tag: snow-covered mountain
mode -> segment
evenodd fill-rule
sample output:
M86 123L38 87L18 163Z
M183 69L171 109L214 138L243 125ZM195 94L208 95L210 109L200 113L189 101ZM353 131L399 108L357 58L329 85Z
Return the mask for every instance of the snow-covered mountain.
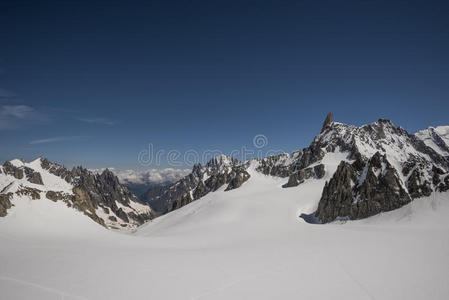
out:
M221 155L213 158L203 166L199 163L195 164L191 173L173 184L163 187L149 189L143 196L144 200L149 203L152 208L161 213L166 213L183 206L206 195L211 192L215 191L222 186L227 185L226 190L231 190L240 187L250 176L246 171L246 166L239 163L237 159L225 155Z
M445 148L438 139L422 133L410 134L385 119L360 127L333 122L331 116L309 147L290 153L241 162L225 156L215 158L205 165L195 165L192 173L159 192L161 205L169 212L124 234L105 229L82 214L106 222L105 207L118 221L108 226L134 228L140 223L135 217L150 218L154 212L138 202L109 170L98 175L78 167L70 170L42 159L27 163L17 160L7 162L0 168L1 210L7 215L0 218L0 298L11 299L256 299L295 299L302 298L325 299L446 299L449 293L448 276L449 222L448 157L437 151ZM126 223L116 212L121 209L130 221ZM436 132L446 144L444 129ZM308 223L330 222L322 227ZM360 219L349 222L333 220Z
M251 177L240 187L226 192L227 184L191 203L146 223L133 232L122 234L102 228L81 214L75 214L61 201L15 201L15 206L6 217L0 218L0 299L94 299L98 300L141 299L277 299L392 299L427 299L446 300L449 293L447 262L449 245L449 191L417 199L396 210L365 219L342 223L335 222L321 226L309 224L297 216L302 213L309 214L316 210L325 182L331 180L341 161L347 159L346 152L329 152L319 161L327 168L322 178L311 178L294 187L283 188L287 177L267 176L256 170L258 162L252 161L246 170Z
M14 210L16 204L20 201L62 201L69 208L78 210L96 222L108 228L134 229L153 217L153 213L150 207L141 203L124 185L120 184L117 177L110 170L105 170L100 174L93 173L81 167L75 167L70 171L63 166L51 162L44 158L39 158L29 163L22 160L16 159L5 162L0 168L0 216L5 216Z
M330 112L324 123L320 134L316 136L309 147L287 154L283 154L240 162L231 157L221 156L213 159L204 166L197 164L189 175L167 187L149 190L144 197L157 211L168 212L200 198L228 183L226 190L238 188L251 177L247 170L251 164L255 170L264 174L288 179L284 185L285 189L297 186L308 180L323 178L329 169L325 162L327 156L337 154L342 158L337 169L330 179L320 191L321 197L315 213L304 217L309 221L324 223L340 219L359 219L398 208L417 198L429 196L434 192L443 192L449 189L449 126L426 129L415 134L409 134L405 129L396 126L389 120L381 119L371 124L360 127L334 122Z
M13 197L46 198L54 201L61 200L83 212L96 222L110 228L133 228L156 216L170 212L218 190L223 186L225 191L239 188L250 179L250 166L258 173L286 179L282 188L287 189L298 186L309 180L315 180L328 177L323 187L319 187L320 198L313 213L301 213L308 222L324 223L344 219L356 220L401 207L415 199L447 191L449 187L449 126L426 129L413 134L385 119L381 119L371 124L358 127L335 122L329 112L320 132L308 147L294 152L240 162L234 158L223 155L214 158L204 165L196 164L190 173L171 184L151 188L142 196L147 205L140 202L122 183L131 177L135 179L135 173L128 173L121 181L108 169L97 173L78 167L71 170L42 158L29 163L18 160L7 161L0 169L1 182L0 203L0 215L4 216L14 203ZM329 165L330 157L337 158L338 168L332 171ZM280 197L284 191L279 190Z

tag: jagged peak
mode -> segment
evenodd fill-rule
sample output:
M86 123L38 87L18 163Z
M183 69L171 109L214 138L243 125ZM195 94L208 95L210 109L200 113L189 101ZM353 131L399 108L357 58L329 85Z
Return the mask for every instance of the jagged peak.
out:
M377 122L378 123L389 124L394 126L393 122L391 120L383 118L379 118Z
M104 178L102 179L109 181L107 182L112 182L117 185L119 184L119 180L118 177L109 169L107 168L103 170L104 171L100 173L102 174L97 174L100 178ZM86 171L90 172L89 170Z
M115 176L115 175L109 168L105 168L101 173L102 176L104 173L105 177L106 175L109 176Z
M408 133L406 130L401 127L397 127L391 120L385 119L378 119L378 120L369 124L365 124L360 126L352 125L333 121L327 125L323 124L323 130L320 135L316 136L315 140L327 140L343 135L348 136L348 134L357 135L363 134L364 132L369 134L372 133L376 133L377 138L385 138L386 131L393 133L401 134ZM332 130L325 130L329 128Z
M327 116L326 117L322 127L321 132L322 133L329 127L332 125L333 121L333 116L332 112L328 112Z
M235 158L227 155L221 154L212 158L207 162L206 167L219 166L232 166L237 164L240 162Z
M192 173L197 175L198 177L201 173L201 171L203 167L202 167L201 163L195 163L192 169Z

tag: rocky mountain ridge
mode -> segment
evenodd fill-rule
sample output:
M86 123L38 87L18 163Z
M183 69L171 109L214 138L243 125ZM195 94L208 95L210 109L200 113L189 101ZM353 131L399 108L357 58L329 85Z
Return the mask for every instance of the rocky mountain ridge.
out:
M78 166L70 170L61 165L51 162L43 157L29 163L17 159L5 162L0 168L0 216L6 216L8 212L13 206L16 198L27 198L33 200L41 200L62 201L68 206L80 211L96 222L108 228L123 229L133 229L154 217L154 213L150 207L139 202L136 196L131 193L126 186L120 184L117 177L110 171L106 169L100 174L96 174Z
M170 212L204 196L210 192L213 192L225 185L226 185L226 191L240 187L244 182L248 180L250 176L245 166L236 159L225 155L221 155L213 158L203 166L199 163L194 165L191 173L173 184L155 189L150 189L143 197L149 204L153 208L161 214Z
M254 165L256 170L266 175L287 178L283 188L295 187L307 180L323 178L327 170L323 160L326 155L333 153L343 153L346 157L323 188L316 212L306 219L324 223L340 219L359 219L398 208L419 197L429 196L433 192L441 192L449 189L449 130L449 126L428 129L411 134L401 127L395 126L390 120L380 119L374 123L358 127L335 122L330 112L324 121L321 132L308 147L289 154L285 153L260 159L251 159L245 162L240 162L225 156L220 156L227 161L222 170L213 172L209 163L204 167L198 164L194 166L192 173L170 186L147 192L147 199L160 210L168 212L180 207L200 198L227 183L227 189L240 187L250 176L247 170L250 165Z
M29 163L18 160L7 161L0 168L0 216L5 216L13 206L15 198L26 197L30 199L45 198L54 201L64 201L67 205L82 212L104 227L132 229L157 216L170 212L218 190L229 191L241 187L256 172L285 179L284 189L299 187L308 180L329 179L319 192L321 196L314 213L303 217L309 222L325 223L337 220L355 220L398 208L418 198L449 190L449 126L431 127L413 134L385 119L381 119L371 124L360 126L348 125L333 121L333 116L329 112L320 132L307 147L289 154L285 153L260 159L253 159L243 162L225 155L216 156L204 165L197 163L189 174L171 184L150 189L144 195L146 206L136 197L108 168L99 174L77 166L71 170L42 158ZM338 158L332 169L328 167L326 159L333 155Z

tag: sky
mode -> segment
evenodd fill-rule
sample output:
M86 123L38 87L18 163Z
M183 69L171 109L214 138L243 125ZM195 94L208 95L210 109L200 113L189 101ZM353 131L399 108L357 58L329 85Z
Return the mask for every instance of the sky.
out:
M431 126L449 125L449 5L447 1L129 1L38 1L2 0L0 7L0 161L19 157L28 160L43 156L68 166L81 165L90 168L114 167L119 169L184 168L193 160L183 161L187 153L202 153L215 149L229 155L233 150L247 149L264 154L271 150L289 152L308 146L320 129L327 112L332 111L336 121L357 125L370 123L385 117L411 132ZM160 161L145 159L147 153L162 153ZM255 136L263 137L263 147L257 148L252 144ZM179 159L166 158L171 149L180 154Z

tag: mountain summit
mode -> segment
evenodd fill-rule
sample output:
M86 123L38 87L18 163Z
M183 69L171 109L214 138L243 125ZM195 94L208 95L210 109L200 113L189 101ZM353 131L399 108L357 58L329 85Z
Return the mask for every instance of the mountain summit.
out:
M306 218L314 222L325 223L342 219L359 219L398 208L417 198L429 196L434 192L443 192L449 189L449 127L432 128L413 134L385 119L381 119L371 124L358 127L334 122L332 113L328 113L322 127L321 133L315 137L310 146L289 154L282 154L241 162L225 156L213 159L203 167L199 164L195 165L191 174L167 187L147 191L146 200L158 210L163 213L171 211L215 191L227 183L225 190L237 189L249 179L248 168L252 168L261 173L277 177L287 178L283 188L293 188L309 180L322 179L327 173L330 179L320 189L321 196L315 212ZM339 157L337 163L338 167L335 171L329 167L329 161L335 162L335 157ZM298 198L303 196L299 193Z
M143 195L144 204L121 183L112 171L107 169L98 174L77 166L71 170L42 158L29 163L16 159L4 163L0 168L0 216L5 216L13 209L14 202L23 198L35 200L43 198L53 201L63 201L67 206L80 211L96 222L108 228L133 229L156 216L170 212L219 190L226 192L240 188L250 182L254 172L279 178L284 181L278 192L280 199L287 190L297 191L298 200L307 197L299 187L309 181L317 181L312 194L319 198L313 212L300 212L306 221L326 224L335 220L351 220L360 219L399 208L418 198L427 197L434 193L442 193L449 190L449 126L431 127L413 134L385 119L381 119L369 125L358 126L348 125L333 121L332 113L328 113L320 134L315 137L309 146L298 151L240 162L233 157L222 155L213 158L204 165L198 163L193 166L191 173L171 184L150 189Z
M322 127L321 133L323 133L327 127L328 127L332 124L333 120L333 116L332 112L329 112L327 115Z

